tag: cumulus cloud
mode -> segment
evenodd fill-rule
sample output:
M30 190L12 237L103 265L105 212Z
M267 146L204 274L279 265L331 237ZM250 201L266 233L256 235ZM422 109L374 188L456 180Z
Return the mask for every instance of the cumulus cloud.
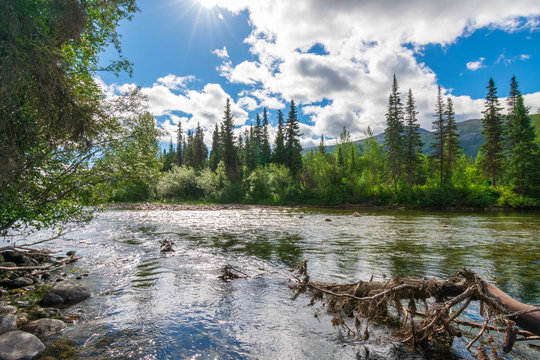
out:
M485 59L484 57L481 57L476 61L467 62L466 67L467 65L467 69L471 71L475 71L481 68L483 68L486 66L482 63L486 60Z
M476 1L458 0L452 3L435 1L368 1L342 0L329 3L323 0L276 1L223 0L219 6L235 13L247 9L253 29L251 33L244 41L250 48L253 59L234 63L227 58L218 71L231 83L242 84L249 88L244 94L258 99L260 107L264 103L254 92L270 94L281 103L293 99L303 106L303 114L309 119L303 142L313 141L324 133L326 137L335 137L346 125L353 137L361 137L369 124L375 131L383 131L387 98L391 87L392 77L396 73L403 94L412 87L417 102L422 126L430 129L437 84L436 74L424 64L418 62L414 54L428 44L452 44L459 37L484 27L513 31L538 28L539 1L533 0L517 0L510 3L504 0ZM467 96L453 97L448 89L443 89L446 96L452 96L459 117L480 117L482 108L482 103ZM466 64L468 69L474 71L484 66L484 57ZM325 49L324 54L313 54L308 51L317 44ZM244 99L245 104L254 107L253 101Z
M221 49L215 49L215 50L211 52L220 58L227 59L229 58L229 56L226 47L225 46Z

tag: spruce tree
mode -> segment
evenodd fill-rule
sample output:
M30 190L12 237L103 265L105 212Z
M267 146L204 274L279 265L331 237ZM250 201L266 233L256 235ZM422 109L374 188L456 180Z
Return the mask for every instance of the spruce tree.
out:
M501 112L502 109L497 96L497 90L491 77L487 85L488 92L486 98L482 121L483 127L482 133L484 136L484 141L480 148L481 156L479 162L479 166L484 174L491 179L491 185L496 187L496 181L502 172L504 157L503 151L504 147L503 136L503 116Z
M221 160L221 145L218 124L216 123L214 131L212 137L212 148L210 152L209 165L209 166L212 171L216 171L218 165Z
M227 99L223 119L222 131L221 132L222 149L222 153L224 164L225 169L228 179L233 182L238 179L238 165L237 150L235 146L234 136L233 132L234 126L233 117L230 106L230 100L228 97Z
M319 153L324 156L326 153L326 149L324 135L323 133L321 136L319 145L317 150L318 150Z
M284 126L282 110L278 110L278 122L277 133L275 139L273 157L273 162L277 164L285 164L285 152L284 133L283 124Z
M459 143L459 135L457 131L457 125L455 119L455 113L453 107L453 102L449 96L447 99L447 105L445 111L445 122L444 126L445 136L445 178L448 182L451 179L454 166L456 163L461 152L461 147Z
M406 120L405 129L404 145L405 155L405 171L409 188L411 189L416 175L421 167L422 161L422 149L423 145L419 129L421 129L416 117L418 113L416 108L412 90L409 89L406 107L405 110L405 122Z
M182 154L183 148L182 150L183 138L181 125L181 121L179 120L177 128L177 155L176 164L181 167L183 163Z
M444 153L445 149L445 138L446 140L445 131L445 109L442 98L440 84L438 87L438 92L435 110L435 119L433 122L433 132L435 140L431 145L434 151L432 156L438 161L439 169L440 183L442 186L443 180L443 173L445 161Z
M198 122L197 125L196 130L194 138L194 167L197 169L202 169L205 165L208 154L207 148L204 142L204 133L202 128Z
M397 191L397 184L399 180L404 161L403 156L404 155L403 140L404 127L403 122L403 108L401 102L396 76L394 75L391 94L389 96L388 108L386 116L386 127L384 133L384 143L386 150L386 161L388 165L392 182L396 191Z
M260 144L261 148L261 160L260 164L265 165L269 163L271 158L271 150L269 138L268 127L268 115L266 107L264 107L263 110L262 128Z
M507 170L509 179L516 192L523 195L534 196L540 196L540 155L537 143L535 141L535 132L528 114L528 110L524 103L523 97L518 89L517 82L514 76L511 83L511 95L514 99L509 100L510 110L508 117L508 122L510 126L510 130L508 134L508 142L513 145L508 148L508 161Z
M256 117L256 123L254 128L253 129L253 144L255 151L255 156L257 163L258 164L262 164L262 128L260 116L257 112Z
M291 100L290 108L285 128L284 140L285 142L285 164L294 176L298 176L302 167L302 156L301 154L302 148L300 144L300 139L299 122L297 118L296 106L295 105L294 100Z
M195 167L195 161L194 140L194 136L192 130L188 130L186 138L187 138L185 147L184 148L184 164L188 167Z

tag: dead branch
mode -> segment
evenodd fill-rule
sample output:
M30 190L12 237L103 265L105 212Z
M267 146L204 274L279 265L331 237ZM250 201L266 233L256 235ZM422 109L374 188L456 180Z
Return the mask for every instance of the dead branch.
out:
M461 270L454 278L446 280L397 278L383 282L374 281L337 284L311 281L307 271L307 262L303 262L293 275L296 284L292 287L300 293L308 289L312 296L312 304L316 301L322 301L329 313L333 315L332 324L342 326L361 339L361 335L355 333L347 324L341 314L354 317L357 331L359 331L360 317L382 320L397 316L395 324L400 324L399 333L403 342L410 343L414 346L435 338L450 338L454 336L461 336L461 332L451 324L481 328L480 333L468 344L467 349L491 330L506 334L503 352L510 351L518 335L522 335L521 342L526 339L535 340L540 336L540 308L519 302L467 269ZM481 324L465 321L458 318L470 305L474 301L480 301L482 315L486 310L486 320ZM418 312L416 308L416 300L421 300L425 303L426 313ZM506 328L490 324L499 320L507 323ZM388 311L389 306L395 308L397 315ZM406 307L401 301L409 298L409 303ZM524 330L515 329L514 323ZM416 316L421 316L423 320L415 320Z

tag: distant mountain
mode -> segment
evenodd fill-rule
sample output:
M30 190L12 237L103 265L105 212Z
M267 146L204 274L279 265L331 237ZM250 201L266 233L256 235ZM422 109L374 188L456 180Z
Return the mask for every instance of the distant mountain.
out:
M462 148L464 153L475 158L483 141L484 137L481 132L482 130L482 123L480 119L472 119L457 123L458 132ZM432 153L431 145L434 141L434 134L426 129L420 128L421 140L424 144L423 151L426 155ZM384 141L384 132L375 136L377 143L382 144ZM326 148L327 152L333 152L335 148L335 145L327 145ZM353 142L359 146L363 146L365 139L359 140ZM316 147L311 147L303 150L303 154L312 150L316 151ZM538 121L540 122L540 115Z

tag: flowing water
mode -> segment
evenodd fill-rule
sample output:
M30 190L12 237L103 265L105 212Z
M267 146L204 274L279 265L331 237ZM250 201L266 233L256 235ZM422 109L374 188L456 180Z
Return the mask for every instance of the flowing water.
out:
M318 306L308 306L310 300L306 294L295 297L288 285L290 267L306 259L311 278L323 281L344 282L399 276L448 278L464 267L468 267L521 301L540 304L540 216L536 214L488 214L393 211L366 211L353 218L350 211L298 210L275 208L238 210L171 211L157 210L146 211L116 210L103 213L85 227L65 236L56 244L83 257L70 272L89 271L91 275L81 280L94 290L95 296L68 311L84 313L82 321L64 332L62 337L77 343L78 358L99 359L344 359L431 358L427 355L411 351L392 338L388 328L373 325L368 341L354 340L344 331L331 325L329 316ZM226 263L250 276L225 283L217 278ZM453 341L451 358L473 358L465 348L470 337ZM536 358L540 353L521 343L510 355L518 358ZM175 243L175 253L160 254L159 240L169 240ZM471 311L466 315L477 321L482 321Z

